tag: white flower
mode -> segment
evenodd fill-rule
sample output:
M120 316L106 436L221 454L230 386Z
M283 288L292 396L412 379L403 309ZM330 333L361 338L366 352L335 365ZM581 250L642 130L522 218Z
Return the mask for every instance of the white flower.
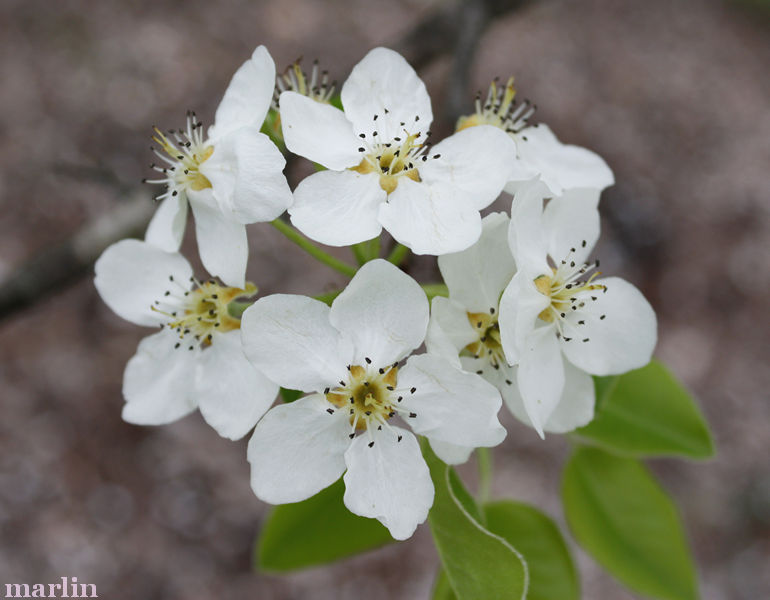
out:
M510 177L515 159L515 144L495 127L476 127L451 136L429 150L426 145L433 114L425 85L399 53L383 48L375 48L355 67L340 91L344 112L292 91L281 93L280 104L284 140L290 150L328 168L301 181L295 192L294 206L289 210L293 224L312 239L334 246L349 245L376 237L384 226L397 240L419 254L440 254L462 250L477 240L480 234L480 210L495 200Z
M458 120L458 132L477 125L492 125L505 130L516 143L517 159L511 166L513 170L504 191L513 194L528 181L539 176L548 187L552 195L559 196L565 191L580 188L589 188L601 191L614 183L613 173L601 157L585 148L561 143L546 124L529 125L528 121L537 108L528 101L518 104L514 101L516 93L511 76L504 88L499 88L494 80L490 86L486 100L482 105L480 95L476 100L476 113Z
M549 418L559 408L560 417L574 417L579 423L559 422L557 430L568 430L580 424L580 418L594 401L594 390L589 374L598 375L618 374L649 363L657 338L656 314L644 297L634 286L616 277L597 279L599 273L589 274L600 262L585 263L599 235L598 191L577 189L551 200L543 211L543 200L551 194L542 182L534 182L516 195L513 202L509 232L509 243L518 270L501 297L499 322L501 342L508 362L518 365L517 382L525 413L541 437ZM570 410L560 406L565 400L571 404Z
M160 327L160 331L143 339L136 353L129 361L124 374L123 391L126 402L123 411L123 419L134 424L159 425L179 419L199 407L204 418L220 435L234 440L244 436L268 408L277 395L278 387L255 369L244 356L240 340L240 321L228 314L228 303L239 297L255 295L256 287L250 283L242 289L218 286L214 281L201 282L193 278L191 265L179 253L169 253L145 242L134 240L123 240L106 249L95 265L95 285L103 300L119 316L138 325Z
M186 130L170 131L168 135L156 129L154 140L161 148L153 150L163 163L152 166L163 175L148 182L166 185L166 191L157 197L161 203L147 230L146 240L170 253L179 250L186 223L188 201L195 217L197 242L201 259L206 269L229 285L243 288L248 254L245 224L273 220L286 210L292 202L292 196L283 172L285 161L277 147L259 130L270 106L275 82L275 66L265 46L259 46L234 75L216 112L215 121L204 137L201 124L193 113L188 114Z
M263 500L275 504L301 501L333 483L345 472L345 505L356 514L380 520L397 540L408 538L426 517L433 500L433 486L415 435L395 423L396 416L433 442L449 442L471 447L496 445L506 436L496 417L501 404L500 394L480 377L464 372L438 356L412 355L401 369L397 364L423 343L428 321L428 301L423 291L414 280L386 261L376 260L366 263L330 307L304 296L274 295L260 299L244 313L242 337L246 356L278 385L310 393L292 403L271 408L257 426L248 448L254 493ZM475 398L471 411L468 398Z
M438 257L439 268L449 291L449 298L435 297L432 302L430 322L426 339L426 347L430 353L437 354L462 365L464 370L477 373L497 387L510 410L522 421L530 425L517 386L517 367L508 364L502 347L498 320L500 296L516 272L515 262L508 246L509 217L503 213L494 213L484 217L482 234L478 242L465 251ZM588 377L589 393L582 389L565 384L562 399L543 425L545 431L562 433L588 423L593 417L593 382ZM457 447L457 455L469 454L472 449Z

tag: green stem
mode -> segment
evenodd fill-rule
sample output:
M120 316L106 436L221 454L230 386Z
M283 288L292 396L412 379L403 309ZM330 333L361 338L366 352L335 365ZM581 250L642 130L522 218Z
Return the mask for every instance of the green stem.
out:
M352 278L355 274L357 270L354 266L336 258L325 252L291 226L280 219L276 219L270 223L286 237L293 242L318 261L343 274Z
M490 449L485 447L481 447L476 449L479 477L479 500L480 504L486 503L489 499L490 495L492 472L492 455Z
M429 300L432 300L436 296L448 296L448 287L444 284L434 283L436 284L422 284L421 286L427 295Z
M369 261L379 257L380 247L380 238L379 236L375 238L355 244L351 248L353 253L359 265L362 265Z
M341 290L336 290L334 291L314 296L315 299L323 302L328 305L331 305L332 301L343 291Z
M402 263L410 252L409 248L401 244L397 244L393 249L387 258L388 261L398 266Z

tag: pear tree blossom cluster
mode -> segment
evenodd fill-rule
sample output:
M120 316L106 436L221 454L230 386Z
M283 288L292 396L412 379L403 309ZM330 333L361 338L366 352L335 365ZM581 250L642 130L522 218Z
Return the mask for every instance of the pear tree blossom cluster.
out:
M583 148L562 144L546 125L534 122L534 105L517 102L512 78L503 87L495 80L485 97L477 96L475 112L458 120L456 132L439 141L432 139L432 102L421 79L398 52L375 47L355 66L339 91L315 65L309 76L296 64L277 77L273 58L263 45L235 72L207 132L195 113L189 113L184 129L155 130L155 175L146 181L159 185L158 207L143 240L123 240L108 248L96 263L95 285L104 302L121 318L156 330L142 340L123 373L124 420L141 425L165 425L197 410L219 435L235 440L250 435L247 454L254 494L268 504L304 501L343 477L345 506L355 514L380 520L395 539L408 539L430 511L435 493L419 437L447 464L463 464L476 448L496 447L507 436L498 415L503 405L538 435L569 432L592 421L596 399L591 375L619 374L648 364L658 337L655 313L636 287L618 277L604 277L592 252L601 231L598 206L602 190L614 182L612 172L599 156ZM324 251L313 244L354 247L381 237L383 228L402 250L382 259L375 251L353 268L351 281L332 299L289 294L257 295L257 286L245 279L248 253L246 225L267 222L304 239L317 259ZM436 256L445 291L435 295L401 268L406 252ZM199 255L208 274L196 274L180 251L190 207ZM291 189L284 174L288 152L315 163L315 171ZM503 193L506 211L481 215ZM281 389L302 392L298 399L284 403Z

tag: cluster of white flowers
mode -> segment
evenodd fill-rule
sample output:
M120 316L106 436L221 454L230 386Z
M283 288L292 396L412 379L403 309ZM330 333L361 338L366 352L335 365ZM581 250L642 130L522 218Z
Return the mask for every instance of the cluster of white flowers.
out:
M107 249L96 264L96 288L116 314L137 324L162 328L142 341L124 373L124 420L140 424L168 424L199 407L205 420L221 435L236 440L254 429L248 448L253 491L269 503L297 502L315 494L344 475L346 506L354 513L382 521L396 539L407 539L427 516L435 492L415 434L426 437L436 454L449 465L466 461L474 448L496 446L507 434L497 419L503 400L515 416L539 432L567 432L592 420L595 400L591 376L618 373L646 365L656 344L656 315L638 290L620 278L598 278L598 260L587 261L599 234L598 198L614 177L602 158L584 149L561 144L545 125L529 123L535 107L516 102L512 79L502 89L494 82L485 101L477 100L475 113L459 120L456 133L430 147L431 103L423 82L400 55L383 47L372 50L355 66L340 92L342 111L332 103L334 88L315 68L309 78L296 65L278 80L270 53L261 45L234 75L206 135L192 112L184 130L156 131L158 184L166 185L144 241L124 240ZM258 288L244 280L248 253L245 225L277 219L286 210L294 226L311 239L331 246L351 245L378 237L383 229L414 253L435 255L449 295L429 301L422 287L393 263L380 259L367 261L330 305L305 296L276 294L260 298L242 312L243 300L255 297ZM285 161L280 150L261 130L268 113L287 150L322 166L291 191L283 173ZM201 261L214 279L198 280L179 252L190 203ZM504 190L513 196L511 212L480 215ZM272 407L280 387L305 393L300 399Z

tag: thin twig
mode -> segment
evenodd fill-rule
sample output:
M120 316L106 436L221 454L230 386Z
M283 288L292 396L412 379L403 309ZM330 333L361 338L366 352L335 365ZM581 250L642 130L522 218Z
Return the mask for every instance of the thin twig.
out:
M465 112L470 103L469 86L470 73L478 44L489 21L489 10L484 0L466 0L462 5L459 12L459 19L464 25L458 32L453 53L453 60L446 91L446 101L443 114L449 126L453 127L459 116Z
M155 209L155 204L143 193L123 202L111 212L86 225L72 237L56 245L49 247L20 266L0 284L0 319L5 317L45 297L49 294L91 272L92 265L105 248L118 240L128 237L141 237Z

